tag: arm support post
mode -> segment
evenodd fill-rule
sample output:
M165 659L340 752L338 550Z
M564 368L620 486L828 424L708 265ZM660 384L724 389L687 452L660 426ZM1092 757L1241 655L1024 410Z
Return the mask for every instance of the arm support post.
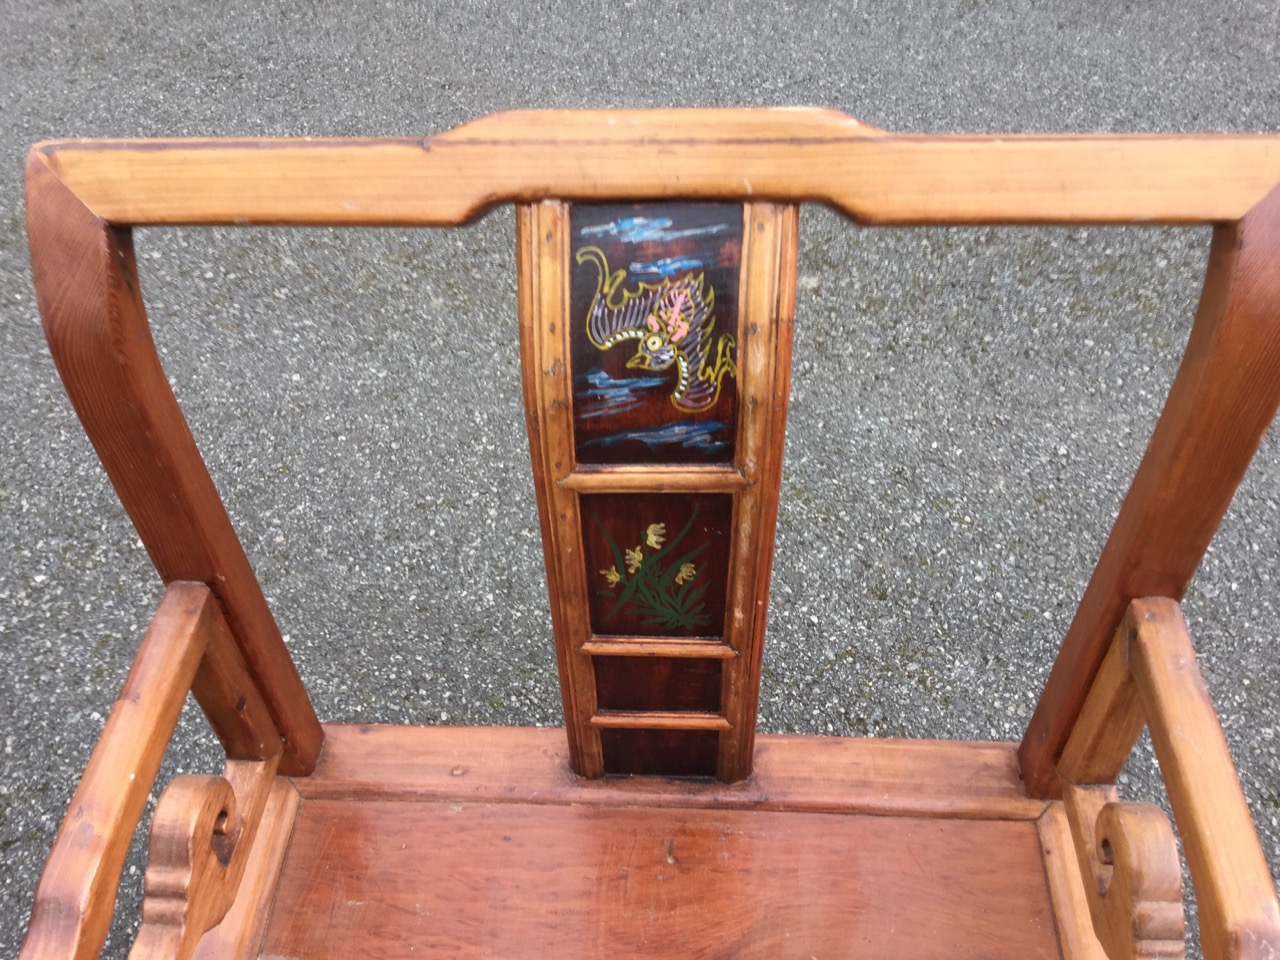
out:
M69 806L39 884L21 957L25 960L98 957L110 925L120 871L168 743L209 640L211 624L220 619L215 600L202 584L179 582L170 584L143 638L136 657Z
M205 582L217 597L235 641L285 743L280 772L303 776L313 768L322 738L321 729L294 664L164 374L150 332L138 284L130 231L104 222L58 179L39 154L33 154L27 168L27 224L35 285L48 344L71 401L112 482L163 580Z
M1238 223L1215 227L1203 295L1183 360L1147 450L1067 634L1018 753L1022 772L1030 796L1056 796L1059 790L1057 765L1129 602L1136 597L1157 596L1181 599L1280 403L1280 188L1274 189Z
M1193 880L1199 912L1202 944L1206 960L1274 957L1280 954L1280 906L1217 715L1209 698L1180 609L1171 599L1148 599L1134 602L1136 630L1127 655L1142 702Z

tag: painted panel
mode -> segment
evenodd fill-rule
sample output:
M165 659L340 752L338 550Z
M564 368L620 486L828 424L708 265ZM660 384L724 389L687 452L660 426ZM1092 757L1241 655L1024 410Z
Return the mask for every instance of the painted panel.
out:
M719 638L723 635L733 497L729 495L601 494L581 496L581 509L592 633L599 635L615 635Z
M729 463L733 460L737 413L738 294L743 217L740 204L653 203L647 204L574 205L571 214L571 354L576 460L588 464L647 463Z

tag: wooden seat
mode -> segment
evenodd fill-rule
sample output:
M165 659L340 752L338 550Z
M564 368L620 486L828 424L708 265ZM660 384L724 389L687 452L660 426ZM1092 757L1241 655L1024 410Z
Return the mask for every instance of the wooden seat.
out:
M1244 136L898 137L820 109L523 113L494 116L429 139L325 141L64 141L33 146L27 168L27 216L35 282L48 341L70 397L167 589L59 832L35 898L23 958L96 956L109 926L121 865L188 690L193 692L228 754L222 775L175 778L153 816L142 920L132 957L275 957L1134 957L1184 954L1182 873L1172 825L1159 807L1121 801L1115 779L1143 727L1150 730L1194 883L1205 957L1266 957L1280 950L1280 907L1178 604L1280 402L1280 138ZM1205 289L1186 354L1154 434L1021 744L757 736L755 729L789 387L800 201L824 202L862 224L1214 223ZM522 378L566 725L563 730L325 725L317 717L156 357L139 288L129 228L136 225L461 225L500 202L516 204Z

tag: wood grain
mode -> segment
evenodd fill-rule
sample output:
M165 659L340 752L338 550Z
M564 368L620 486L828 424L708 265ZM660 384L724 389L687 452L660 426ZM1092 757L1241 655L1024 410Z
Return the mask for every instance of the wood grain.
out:
M431 137L390 140L319 140L59 141L33 147L95 214L111 222L143 224L458 224L497 203L513 201L735 198L826 203L867 224L1219 222L1239 219L1280 181L1280 140L1272 136L1234 135L903 136L875 129L837 112L816 109L556 111L498 114Z
M259 955L259 947L265 932L285 854L292 838L293 826L299 803L298 791L286 780L277 778L272 785L256 839L250 852L234 903L220 923L205 934L194 953L196 960L251 960Z
M205 932L219 923L232 906L256 840L283 749L267 709L243 661L215 601L210 597L206 646L193 682L193 692L217 731L229 758L221 777L187 775L176 778L161 795L151 823L141 925L130 954L131 960L186 960L193 955Z
M697 730L730 730L730 723L717 713L700 712L603 710L592 717L590 721L592 726L603 729Z
M541 529L566 726L574 768L583 776L602 776L604 769L599 733L588 723L596 711L591 658L580 651L590 632L578 495L559 484L574 468L568 336L568 209L563 203L547 202L517 207L517 262L521 363L526 422Z
M149 839L141 923L129 955L130 960L190 960L204 934L223 919L235 900L273 784L280 753L264 761L229 760L222 776L185 775L174 778L157 803Z
M737 465L750 484L737 498L725 638L739 657L725 668L722 692L723 711L733 727L721 739L717 776L728 783L743 778L751 772L783 454L786 416L790 397L791 352L793 340L798 217L797 207L751 202L745 206L739 354L741 405Z
M980 957L1029 959L1059 957L1035 823L929 820L754 811L585 808L555 805L303 801L263 954L300 959L354 953L382 958L471 957L731 958L894 957L930 958Z
M1062 960L1109 960L1107 953L1099 942L1093 928L1084 880L1080 872L1070 826L1062 802L1051 803L1037 822L1046 876L1054 911Z
M1146 452L1078 608L1025 735L1020 753L1023 774L1032 795L1053 796L1058 792L1057 763L1127 605L1134 597L1159 596L1181 599L1280 403L1280 189L1275 189L1238 223L1215 228L1204 289L1186 352Z
M1196 894L1205 960L1273 957L1280 953L1280 906L1219 721L1206 690L1178 603L1162 597L1134 601L1135 634L1128 658L1146 712L1152 740L1178 826Z
M747 486L748 480L736 469L716 466L692 467L611 465L606 467L580 466L560 481L564 488L584 493L605 492L661 493L673 492L733 493Z
M217 603L203 584L176 582L169 585L142 640L136 656L59 829L36 892L30 923L20 956L25 960L98 957L110 925L120 873L126 853L208 640L210 619Z
M1131 604L1115 635L1058 764L1059 776L1069 784L1111 784L1115 782L1145 724L1141 703L1127 664L1129 644L1136 631L1133 615Z
M607 636L588 641L580 647L583 653L595 656L666 657L723 659L732 659L738 655L734 650L721 642L684 638L664 638Z
M192 692L223 747L228 760L262 761L282 755L283 745L266 704L237 647L224 618L214 602L208 619L208 643L192 684Z
M372 725L327 725L325 746L314 775L293 781L303 798L414 800L418 799L566 803L594 806L635 805L847 812L909 816L1009 819L1037 819L1048 803L1026 797L1016 768L1015 744L762 735L757 740L754 776L738 783L693 784L677 780L584 780L573 775L562 731L554 728L412 727Z
M1152 803L1118 803L1114 786L1104 785L1079 786L1065 783L1063 805L1069 823L1078 866L1095 933L1110 957L1178 960L1185 956L1185 928L1181 884L1182 874L1171 824L1163 811Z
M162 370L151 335L138 284L131 235L102 221L48 169L38 151L27 166L27 227L37 296L48 345L73 405L162 580L206 582L217 597L242 654L285 742L282 770L301 775L311 768L320 744L320 726L281 635Z

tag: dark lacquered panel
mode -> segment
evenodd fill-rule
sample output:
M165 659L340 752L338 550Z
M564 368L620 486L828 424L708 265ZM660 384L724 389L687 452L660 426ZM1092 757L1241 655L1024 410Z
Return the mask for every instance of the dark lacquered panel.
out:
M737 419L738 292L743 214L739 204L656 203L616 205L574 205L571 215L571 353L575 442L578 462L592 464L643 463L699 464L732 462Z
M594 661L598 710L674 711L694 711L718 713L720 709L722 661L687 658L647 657L598 657Z
M717 762L718 734L714 731L618 729L601 729L600 733L606 774L711 777L715 775Z
M723 634L733 496L725 494L601 494L582 496L580 502L592 632L598 635L620 635L718 638Z

